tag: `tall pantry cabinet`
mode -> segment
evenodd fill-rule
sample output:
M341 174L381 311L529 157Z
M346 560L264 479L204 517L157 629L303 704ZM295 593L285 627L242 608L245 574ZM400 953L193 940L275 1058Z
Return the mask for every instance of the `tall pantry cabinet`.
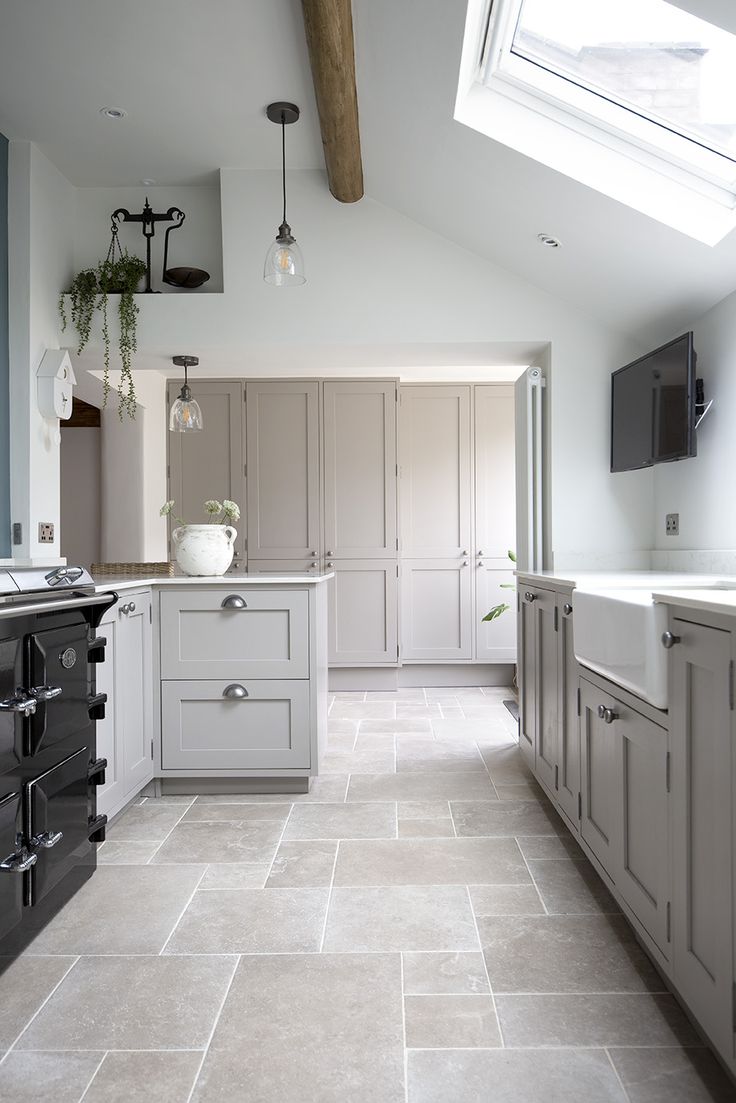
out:
M197 396L203 403L204 433L170 436L170 494L194 515L205 497L228 496L244 506L237 551L247 554L248 572L273 575L334 570L329 593L329 661L337 667L394 666L398 663L514 662L515 658L515 617L511 611L487 625L481 619L492 606L511 601L512 565L507 556L514 543L514 415L512 386L471 384L399 385L394 379L198 381Z
M492 606L505 602L513 591L501 588L514 582L508 551L513 550L515 526L513 429L514 425L513 388L499 385L410 385L400 387L400 517L402 644L402 661L431 663L453 661L509 662L515 660L515 618L511 610L495 621L484 625L482 619Z

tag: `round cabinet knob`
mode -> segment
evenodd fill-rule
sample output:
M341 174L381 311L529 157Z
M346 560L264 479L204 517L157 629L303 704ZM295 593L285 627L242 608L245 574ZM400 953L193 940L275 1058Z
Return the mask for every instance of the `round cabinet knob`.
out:
M241 684L230 684L223 691L223 697L230 700L240 700L248 697L248 691Z
M332 557L334 554L334 552L328 549L326 553L327 557Z
M525 591L524 597L527 602L532 602L536 600L536 595L530 591Z
M563 614L566 616L570 616L573 611L573 606L569 603L565 603L563 607Z
M468 552L465 550L464 549L461 553L462 556L464 557L468 555Z
M317 556L317 552L316 551L312 551L308 554L313 558Z
M127 603L122 605L121 604L120 611L121 613L127 615L129 611L129 607Z
M467 567L468 565L468 561L466 560L462 562L462 567Z
M131 613L135 611L136 607L135 602L131 601L128 606L128 612Z
M332 569L334 566L335 565L331 562L326 562L325 567L328 569Z
M229 609L238 610L247 608L247 605L244 599L240 595L232 594L234 595L229 595L222 601L221 606L224 609Z
M484 553L480 550L477 552L477 556L479 557L482 557Z
M611 709L601 704L598 706L597 713L598 717L603 720L607 724L611 724L614 720L618 719L618 714Z
M661 638L661 642L666 649L671 649L676 644L681 642L681 637L675 635L669 631L666 631Z

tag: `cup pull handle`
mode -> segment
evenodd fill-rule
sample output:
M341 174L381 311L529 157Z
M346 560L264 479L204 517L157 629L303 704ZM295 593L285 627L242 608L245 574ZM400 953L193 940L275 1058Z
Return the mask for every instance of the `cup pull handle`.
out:
M249 695L247 690L242 685L236 684L230 684L223 690L223 697L232 700L240 700L248 697Z
M225 609L243 609L247 608L247 604L241 596L237 595L228 595L222 602L221 607Z

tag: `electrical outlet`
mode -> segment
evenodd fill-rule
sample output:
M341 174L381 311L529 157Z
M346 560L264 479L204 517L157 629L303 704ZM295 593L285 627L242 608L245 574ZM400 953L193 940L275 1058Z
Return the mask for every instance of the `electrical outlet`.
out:
M12 542L14 546L21 545L23 541L22 532L22 523L16 521L12 526Z
M666 535L679 535L679 513L668 513L666 516Z
M38 528L38 542L48 544L54 542L54 524L50 522L40 522Z

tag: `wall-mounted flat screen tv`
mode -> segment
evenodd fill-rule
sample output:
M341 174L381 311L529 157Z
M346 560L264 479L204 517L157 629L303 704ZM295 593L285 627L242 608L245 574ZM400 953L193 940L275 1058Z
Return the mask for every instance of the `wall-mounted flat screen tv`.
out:
M667 462L695 456L697 451L695 428L696 384L696 358L693 346L693 333L689 332L614 372L612 376L611 457L611 472L618 472L643 468L662 462Z

